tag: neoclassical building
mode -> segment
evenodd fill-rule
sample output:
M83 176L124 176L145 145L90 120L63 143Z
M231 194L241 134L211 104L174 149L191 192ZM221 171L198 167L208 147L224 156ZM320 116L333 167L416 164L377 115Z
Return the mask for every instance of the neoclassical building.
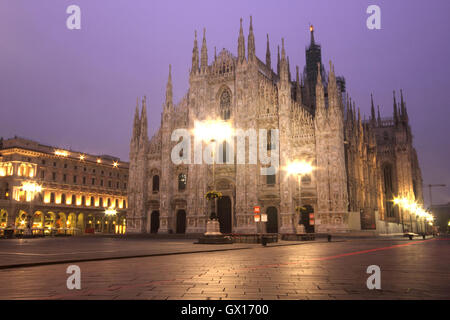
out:
M57 233L81 234L90 233L124 233L126 229L126 223L128 168L128 164L115 157L104 155L93 155L81 152L45 145L35 141L19 137L15 137L7 140L0 139L0 234L3 229L12 228L18 233L52 234ZM106 209L113 209L110 214L106 214Z
M237 56L224 49L209 59L205 31L200 50L195 32L188 92L178 104L173 103L171 72L170 68L159 131L152 138L148 139L146 100L142 99L142 109L139 116L139 101L136 110L130 147L130 169L129 173L127 227L128 232L167 233L204 233L211 208L204 196L208 190L218 190L224 195L216 202L221 231L225 233L255 233L257 229L253 212L254 206L260 206L262 212L267 214L266 232L283 233L294 233L299 222L304 225L307 232L345 232L355 230L374 230L384 232L416 231L415 218L395 207L392 201L394 196L403 196L422 202L422 181L403 94L398 105L394 94L393 117L383 118L376 116L373 100L370 120L362 120L359 111L346 93L344 77L336 76L332 62L327 71L321 60L321 46L314 40L314 28L310 27L311 41L306 50L306 64L301 75L297 66L293 78L283 38L277 51L276 70L271 66L271 53L268 34L265 62L256 56L252 18L246 43L241 18ZM260 169L266 165L260 162L255 163L175 164L170 155L178 141L171 141L174 130L182 128L192 131L197 121L212 120L222 121L237 129L267 129L267 154L277 153L279 165L274 175L262 175ZM308 161L314 166L313 172L300 177L291 175L283 169L296 160ZM270 143L275 129L279 136L275 146ZM301 209L298 216L295 209Z

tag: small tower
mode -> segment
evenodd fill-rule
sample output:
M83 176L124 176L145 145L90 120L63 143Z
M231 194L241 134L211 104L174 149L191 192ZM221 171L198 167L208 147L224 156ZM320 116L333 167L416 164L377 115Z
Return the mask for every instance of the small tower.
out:
M207 53L206 34L206 28L204 28L203 31L203 36L201 52L201 68L202 72L205 72L208 66L208 57ZM170 74L169 75L170 77Z
M240 28L238 40L238 61L239 63L243 63L245 60L245 42L243 33L242 18L240 20Z
M195 35L194 44L192 55L192 68L191 73L194 74L198 72L199 70L199 53L197 41L197 31L195 31Z
M256 56L255 49L255 37L254 37L252 21L252 16L250 16L250 23L248 39L248 61L254 61Z
M271 69L271 57L269 41L269 36L267 33L267 39L266 56L266 66L267 66L270 71Z

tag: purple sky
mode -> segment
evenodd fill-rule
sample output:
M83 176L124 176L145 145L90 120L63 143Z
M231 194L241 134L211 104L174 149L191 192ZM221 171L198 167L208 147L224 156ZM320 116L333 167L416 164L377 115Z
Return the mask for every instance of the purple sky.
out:
M308 23L314 24L316 40L322 44L323 60L328 69L328 61L332 59L337 73L346 76L348 92L367 116L370 112L370 92L374 94L375 103L381 106L382 116L392 116L392 91L403 88L425 183L450 183L450 139L449 120L450 64L449 23L450 1L444 0L365 1L361 0L333 1L316 0L302 1L227 1L71 0L2 0L0 5L0 136L7 138L16 135L27 137L48 144L98 154L111 154L127 160L136 97L147 95L149 103L150 134L154 133L159 124L169 64L172 64L175 102L187 92L194 32L207 28L208 55L211 61L215 45L218 51L225 47L236 55L240 16L244 18L244 32L247 39L249 15L253 16L257 54L264 62L267 32L271 38L272 66L276 65L276 46L284 36L293 75L297 64L302 70L305 63L304 49L309 42ZM66 7L72 4L80 5L82 12L82 30L66 29ZM367 30L366 25L366 8L371 4L380 5L382 30ZM433 190L433 203L450 202L450 187Z

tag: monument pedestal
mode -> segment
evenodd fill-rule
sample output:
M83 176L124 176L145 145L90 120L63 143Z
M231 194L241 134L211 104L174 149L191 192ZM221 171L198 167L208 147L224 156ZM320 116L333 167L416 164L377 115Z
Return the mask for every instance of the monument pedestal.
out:
M220 231L220 225L218 220L215 220L211 219L207 221L206 230L205 235L204 233L203 237L199 238L198 243L201 244L228 244L233 243L233 241L231 237L224 236Z

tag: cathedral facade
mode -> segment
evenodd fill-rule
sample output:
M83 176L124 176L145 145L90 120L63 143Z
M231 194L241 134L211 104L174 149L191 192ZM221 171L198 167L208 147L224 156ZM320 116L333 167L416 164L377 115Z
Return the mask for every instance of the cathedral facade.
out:
M383 232L415 231L414 219L394 206L392 197L403 196L422 202L422 179L403 97L398 105L394 94L393 118L376 116L372 98L372 113L369 120L362 119L359 111L346 93L344 77L336 76L331 61L327 72L321 60L321 46L314 40L314 30L311 25L311 41L306 50L306 64L301 75L298 66L292 78L284 41L278 46L276 71L271 65L271 54L268 35L265 62L256 57L252 18L246 44L241 19L237 56L224 49L209 60L204 30L200 51L195 33L188 92L178 104L174 104L170 68L159 131L148 139L146 99L142 99L142 111L137 104L130 147L130 161L128 191L127 232L152 233L204 233L210 216L211 202L204 197L208 191L215 190L223 195L214 205L222 233L254 233L259 230L254 218L254 207L259 206L268 217L263 232L278 233L314 232L345 232L359 230L372 230ZM171 154L178 141L173 141L173 130L185 129L191 132L197 121L216 119L240 130L267 130L267 154L277 153L279 161L275 174L261 175L262 163L231 164L224 161L213 164L174 163ZM311 173L295 176L283 169L297 159L311 163L314 169ZM278 139L272 144L272 131Z

